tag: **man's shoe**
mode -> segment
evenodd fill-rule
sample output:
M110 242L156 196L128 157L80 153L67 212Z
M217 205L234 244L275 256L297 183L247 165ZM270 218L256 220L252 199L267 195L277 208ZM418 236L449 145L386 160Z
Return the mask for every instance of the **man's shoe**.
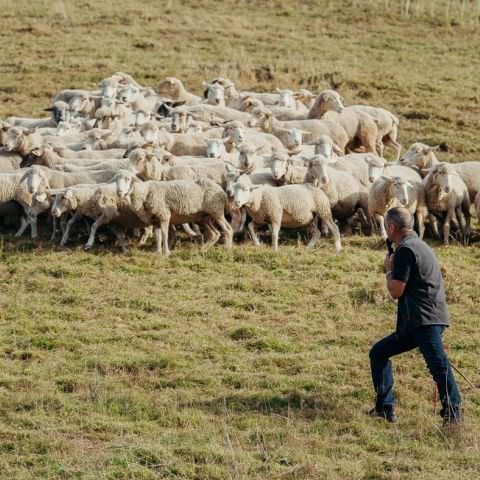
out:
M463 419L459 405L445 409L442 409L441 414L443 418L443 426L445 427L457 425L462 424Z
M393 405L385 405L384 407L380 409L374 408L368 412L371 417L379 418L382 418L386 420L391 423L395 423L397 422L397 418L394 407Z

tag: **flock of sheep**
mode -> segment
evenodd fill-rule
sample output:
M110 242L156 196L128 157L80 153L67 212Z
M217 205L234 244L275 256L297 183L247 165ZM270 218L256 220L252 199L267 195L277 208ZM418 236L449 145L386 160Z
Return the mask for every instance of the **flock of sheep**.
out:
M225 246L231 247L234 233L247 229L255 245L259 245L257 226L267 225L273 248L278 249L279 228L306 228L310 236L309 247L315 246L322 234L332 234L336 250L341 250L340 232L347 233L356 227L367 233L379 228L382 236L386 237L383 216L391 206L406 206L414 216L416 230L423 237L427 221L434 235L439 236L438 221L442 223L443 242L448 245L451 224L465 241L470 235L471 203L480 217L480 162L446 163L437 161L434 147L415 142L401 157L401 146L397 140L399 119L383 108L360 105L345 106L337 91L327 90L315 95L306 90L279 90L271 93L239 92L230 80L221 77L204 84L203 98L188 92L181 81L173 77L164 78L155 89L139 85L130 75L119 72L99 82L98 91L63 90L54 98L49 117L38 119L10 117L0 123L0 216L5 222L18 221L20 226L15 236L20 237L30 226L32 238L37 238L37 218L43 218L52 223L52 242L60 226L62 231L61 246L68 242L72 225L83 217L90 234L85 249L93 246L98 227L108 224L123 250L127 233L141 236L139 243L144 244L154 233L158 252L168 253L175 228L181 226L188 235L202 238L205 247L212 245L223 235ZM385 147L390 148L396 161L387 162L384 158Z

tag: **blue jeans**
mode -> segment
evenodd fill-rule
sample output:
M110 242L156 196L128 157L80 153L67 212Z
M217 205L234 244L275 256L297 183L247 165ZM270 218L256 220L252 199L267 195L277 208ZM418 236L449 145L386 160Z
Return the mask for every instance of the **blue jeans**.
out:
M394 333L378 341L371 349L369 354L371 366L372 378L376 394L376 409L381 411L384 406L394 404L393 386L394 382L390 357L400 354L418 347L437 386L442 407L441 415L444 416L453 411L457 411L461 402L460 394L449 362L443 347L442 336L445 327L441 325L432 325L419 327L410 332L400 335Z

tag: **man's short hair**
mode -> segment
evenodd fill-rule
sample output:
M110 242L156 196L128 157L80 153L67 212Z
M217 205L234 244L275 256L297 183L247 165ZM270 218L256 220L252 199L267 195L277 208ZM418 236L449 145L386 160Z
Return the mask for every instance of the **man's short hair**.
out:
M403 231L408 230L412 230L413 226L413 218L408 209L401 207L395 207L388 210L386 217L386 224L394 224L399 230Z

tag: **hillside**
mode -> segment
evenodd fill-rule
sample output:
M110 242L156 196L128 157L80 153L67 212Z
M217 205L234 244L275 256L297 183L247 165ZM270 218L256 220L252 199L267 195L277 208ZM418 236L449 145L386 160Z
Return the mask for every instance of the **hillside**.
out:
M14 241L9 233L0 237L0 479L255 479L474 480L480 473L479 327L480 273L479 226L475 223L476 239L468 248L454 242L449 248L431 241L442 263L453 325L445 337L451 359L477 387L473 389L457 375L464 398L466 422L464 432L442 432L433 397L433 383L418 353L405 354L394 363L400 421L393 427L365 416L373 401L367 352L374 341L394 329L395 304L387 300L382 271L384 248L378 237L345 237L345 251L335 256L331 241L321 241L317 249L308 252L299 237L282 235L280 252L239 243L230 253L218 246L205 253L185 239L168 260L155 255L151 246L121 255L109 242L86 254L78 247L62 250L47 242ZM140 82L152 86L168 74L182 78L190 89L201 93L201 82L222 74L245 88L304 87L316 91L336 83L346 102L384 106L399 114L403 147L414 141L443 145L439 157L451 161L480 160L480 93L480 4L472 1L326 1L143 1L120 0L116 2L1 0L0 115L42 115L54 94L64 87L92 88L98 80L117 71L126 71Z

